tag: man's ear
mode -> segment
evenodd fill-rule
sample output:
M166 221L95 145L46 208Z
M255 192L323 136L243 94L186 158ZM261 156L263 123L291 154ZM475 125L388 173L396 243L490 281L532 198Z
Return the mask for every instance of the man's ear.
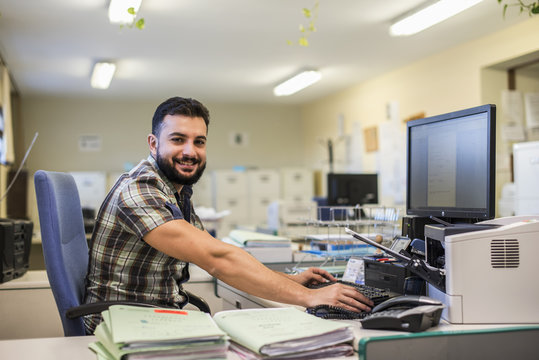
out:
M155 157L157 153L158 141L157 137L153 134L149 134L147 139L151 155L155 158Z

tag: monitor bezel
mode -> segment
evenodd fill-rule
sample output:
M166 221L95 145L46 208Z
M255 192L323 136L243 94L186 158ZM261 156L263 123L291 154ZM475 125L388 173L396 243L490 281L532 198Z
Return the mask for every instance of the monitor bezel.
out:
M439 115L421 119L412 120L407 123L407 156L406 163L407 167L406 174L407 178L406 195L406 214L425 217L433 217L449 219L468 219L487 220L495 218L495 169L496 161L495 157L496 149L496 106L492 104L488 104L471 108ZM452 207L444 208L437 207L411 208L411 188L410 184L411 174L411 131L415 127L433 123L448 121L482 113L487 113L487 144L488 148L487 163L487 180L486 195L487 203L485 208L476 209Z

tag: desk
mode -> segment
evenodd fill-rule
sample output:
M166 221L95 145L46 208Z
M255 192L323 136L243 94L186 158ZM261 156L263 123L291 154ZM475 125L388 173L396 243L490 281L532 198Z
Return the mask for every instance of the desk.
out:
M488 334L484 337L472 338L480 341L470 345L470 338L461 336L460 340L464 340L464 346L459 346L463 342L455 341L451 342L452 339L433 336L414 337L410 334L385 331L367 330L361 329L358 321L350 323L356 335L367 336L369 333L373 347L359 354L359 358L364 360L379 359L420 360L447 359L487 359L491 360L512 359L527 360L537 359L539 347L536 340L539 334L539 327L535 327L535 331L528 334L520 333L516 334L512 341L507 341L507 333ZM45 360L96 360L96 356L87 346L97 339L93 336L82 336L80 337L66 337L4 340L0 341L0 353L3 359L32 360L38 359ZM376 338L390 338L394 336L399 338L391 343L385 341L376 341ZM350 360L358 358L358 354L345 358L335 358L331 360ZM240 360L235 354L229 352L227 360ZM527 347L521 346L525 342L534 344Z
M66 337L44 338L29 339L3 340L0 341L0 353L3 359L30 360L34 360L38 359L43 360L96 360L97 358L93 351L88 348L89 344L96 341L95 336L81 336L79 337ZM227 356L227 360L240 360L242 359L233 353L229 352ZM356 356L344 358L334 358L330 360L349 360L356 359Z
M38 359L49 360L96 360L96 356L88 347L89 343L96 341L95 336L82 336L80 337L65 337L43 338L27 339L5 340L0 341L0 353L3 359L34 360Z
M499 324L494 325L474 324L450 324L442 320L439 325L419 334L414 334L405 332L363 329L357 320L341 320L350 324L355 333L354 348L359 350L360 359L378 359L382 358L393 359L427 360L436 359L486 358L490 360L499 359L537 359L539 352L539 324L528 325L516 324ZM289 306L289 305L263 299L248 294L232 287L218 279L216 293L223 298L224 310L237 309Z
M0 339L38 338L63 336L63 329L56 305L48 280L45 269L38 271L29 271L19 278L0 284Z

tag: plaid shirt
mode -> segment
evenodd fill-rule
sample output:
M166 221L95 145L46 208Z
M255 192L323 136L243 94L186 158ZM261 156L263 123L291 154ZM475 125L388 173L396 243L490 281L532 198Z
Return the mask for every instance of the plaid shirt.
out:
M90 303L109 300L124 300L156 303L162 306L182 307L187 300L182 294L181 284L189 279L188 264L154 249L143 240L144 236L153 229L169 221L176 219L184 219L203 230L202 224L194 212L190 199L192 192L191 186L184 186L179 196L172 184L159 169L154 159L149 156L128 173L121 176L106 197L99 211L90 244L89 265L86 281L86 290L85 303ZM101 315L89 315L84 320L87 332L92 333L96 326L101 320Z

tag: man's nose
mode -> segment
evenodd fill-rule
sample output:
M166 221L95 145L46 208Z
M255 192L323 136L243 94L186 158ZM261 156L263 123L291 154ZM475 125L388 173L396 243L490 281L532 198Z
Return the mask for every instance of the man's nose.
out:
M185 155L190 155L194 156L195 154L195 147L193 142L191 141L187 141L184 145L182 149L182 153Z

